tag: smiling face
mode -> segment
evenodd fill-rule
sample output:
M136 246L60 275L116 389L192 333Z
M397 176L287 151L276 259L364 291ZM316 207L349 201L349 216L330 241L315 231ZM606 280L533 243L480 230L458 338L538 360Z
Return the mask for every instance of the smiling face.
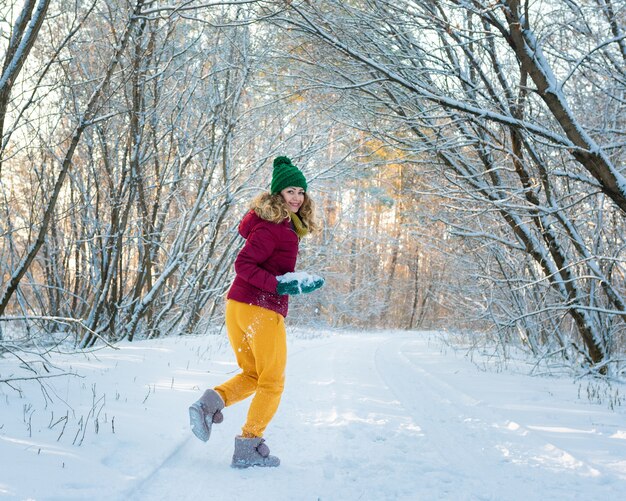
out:
M305 196L305 189L298 187L287 187L280 192L288 207L291 212L297 213L300 208L304 202Z

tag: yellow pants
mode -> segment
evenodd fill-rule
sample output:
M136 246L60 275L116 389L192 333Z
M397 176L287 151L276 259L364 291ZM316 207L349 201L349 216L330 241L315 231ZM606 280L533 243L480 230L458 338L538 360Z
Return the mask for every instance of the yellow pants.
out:
M285 325L283 316L271 310L257 306L246 304L228 299L226 306L226 325L230 342L238 364L243 371L214 389L222 396L227 407L254 394L249 409L246 422L242 429L243 436L262 437L264 431L278 408L284 387L285 371L287 354Z

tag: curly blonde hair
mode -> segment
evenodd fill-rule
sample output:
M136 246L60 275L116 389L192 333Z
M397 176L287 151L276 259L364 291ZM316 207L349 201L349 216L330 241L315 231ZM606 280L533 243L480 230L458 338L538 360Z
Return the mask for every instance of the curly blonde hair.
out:
M275 223L280 223L290 218L290 212L281 194L279 193L273 194L265 192L260 194L252 200L250 206L260 218ZM315 206L313 201L305 191L304 201L297 214L302 222L311 233L319 231L320 227L315 216Z

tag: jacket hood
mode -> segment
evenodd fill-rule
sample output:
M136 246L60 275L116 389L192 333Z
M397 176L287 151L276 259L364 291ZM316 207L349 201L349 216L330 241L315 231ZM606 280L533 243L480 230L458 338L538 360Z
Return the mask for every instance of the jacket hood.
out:
M262 223L270 224L271 225L276 224L259 217L256 213L253 209L246 214L240 223L238 230L241 236L246 240L255 227ZM282 224L286 226L291 226L291 220L287 217Z
M254 211L255 210L250 210L243 218L239 225L238 230L241 236L245 239L247 239L252 230L260 223L263 221Z

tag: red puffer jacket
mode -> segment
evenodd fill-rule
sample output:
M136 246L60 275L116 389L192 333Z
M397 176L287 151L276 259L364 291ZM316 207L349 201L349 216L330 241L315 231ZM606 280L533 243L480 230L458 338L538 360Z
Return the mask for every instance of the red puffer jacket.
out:
M290 219L286 219L283 223L278 224L263 220L252 209L243 219L239 226L239 232L246 242L235 260L235 266L236 276L227 295L227 299L260 306L274 311L286 318L288 310L288 296L276 294L277 282L276 277L295 270L299 244L298 236L292 228Z

